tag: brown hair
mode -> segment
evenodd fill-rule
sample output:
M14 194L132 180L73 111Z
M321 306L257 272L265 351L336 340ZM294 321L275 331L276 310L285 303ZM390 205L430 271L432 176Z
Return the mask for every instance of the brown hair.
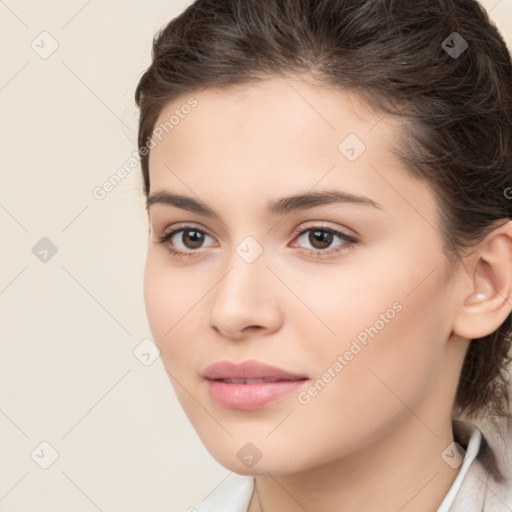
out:
M144 194L149 195L149 153L146 146L164 105L180 96L211 87L228 87L257 81L269 76L299 74L312 76L319 84L356 91L377 111L403 117L405 125L395 152L410 173L430 184L438 200L441 230L446 256L460 258L461 250L472 247L499 224L512 218L512 196L505 192L511 186L512 154L512 63L505 42L481 5L474 0L269 0L197 0L156 34L153 43L152 64L143 74L136 89L135 98L140 110L138 143L143 175ZM493 334L471 341L463 365L454 406L454 416L476 418L510 417L507 372L512 335L511 314Z

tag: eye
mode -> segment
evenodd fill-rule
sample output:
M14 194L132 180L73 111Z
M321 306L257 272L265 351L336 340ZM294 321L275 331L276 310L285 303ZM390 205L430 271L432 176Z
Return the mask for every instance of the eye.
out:
M310 227L299 227L295 232L300 234L296 239L312 246L312 249L305 247L311 255L323 257L342 252L354 246L359 240L338 230L324 226L312 226ZM341 243L329 249L336 238L340 239Z
M178 257L192 257L196 255L196 249L199 249L204 242L205 237L209 237L206 232L192 225L183 225L163 235L156 240L161 244L166 244L169 251L174 255ZM179 242L185 247L179 248ZM176 248L176 242L178 242L178 251ZM181 233L181 236L175 236Z
M359 241L357 239L338 230L324 226L318 226L302 227L297 229L294 233L298 233L297 241L302 239L301 243L307 243L311 244L313 248L305 248L309 255L323 257L342 252L349 249ZM202 248L206 238L212 238L203 230L191 225L182 225L157 238L157 242L166 246L169 251L173 256L180 257L193 257L201 255L197 249ZM341 243L329 249L336 238L340 239ZM181 243L182 247L178 247ZM179 234L182 236L175 236Z

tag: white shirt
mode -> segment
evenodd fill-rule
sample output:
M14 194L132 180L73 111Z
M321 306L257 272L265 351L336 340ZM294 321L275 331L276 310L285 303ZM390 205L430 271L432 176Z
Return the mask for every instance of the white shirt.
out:
M453 483L436 512L477 512L512 512L512 506L505 504L492 489L487 486L489 478L489 472L480 462L477 457L482 443L482 433L474 424L457 419L455 427L465 429L470 435L463 460L458 473ZM253 476L233 474L201 502L187 509L187 512L247 512L253 493L255 480ZM492 500L488 496L492 494Z

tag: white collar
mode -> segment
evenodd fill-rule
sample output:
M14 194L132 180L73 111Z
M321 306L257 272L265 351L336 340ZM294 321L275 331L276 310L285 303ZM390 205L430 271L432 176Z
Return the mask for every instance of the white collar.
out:
M455 498L459 492L469 470L477 456L480 449L482 439L482 435L479 429L471 423L458 421L454 424L454 429L462 423L465 427L470 429L471 433L462 464L456 477L452 485L438 508L436 512L454 512L451 507L454 505Z

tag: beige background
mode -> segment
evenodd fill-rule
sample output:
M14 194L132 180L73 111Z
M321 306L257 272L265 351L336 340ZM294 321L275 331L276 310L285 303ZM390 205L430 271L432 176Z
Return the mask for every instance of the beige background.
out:
M149 63L152 34L191 2L172 0L133 1L67 0L48 2L0 0L0 138L1 142L0 213L0 511L111 511L180 511L201 500L231 473L209 455L181 410L159 358L147 367L147 345L137 346L151 336L144 311L142 284L147 235L139 166L102 200L95 199L92 192L129 160L135 150L137 113L132 96L139 76ZM511 47L512 37L512 0L482 1ZM53 256L47 242L39 241L46 236L58 251Z

